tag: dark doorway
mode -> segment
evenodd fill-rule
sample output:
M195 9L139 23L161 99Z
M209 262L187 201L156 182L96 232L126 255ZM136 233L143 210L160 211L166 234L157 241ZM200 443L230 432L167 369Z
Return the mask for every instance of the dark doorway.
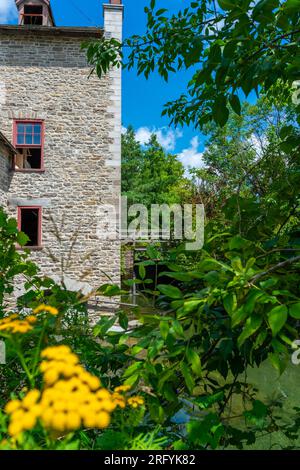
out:
M39 208L20 208L20 222L19 226L20 230L26 234L30 239L25 246L40 246L40 212L41 212Z

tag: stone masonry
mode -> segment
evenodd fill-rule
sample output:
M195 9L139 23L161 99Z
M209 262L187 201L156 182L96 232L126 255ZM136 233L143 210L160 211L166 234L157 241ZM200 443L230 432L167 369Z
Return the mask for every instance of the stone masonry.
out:
M7 140L4 135L0 132L0 206L5 207L7 203L7 193L9 188L10 182L10 172L11 162L13 157L15 153L15 149Z
M100 39L103 33L121 38L123 10L122 5L104 5L104 31L96 28L60 28L44 26L0 26L0 84L1 92L0 115L0 130L12 142L13 119L44 119L45 131L44 161L46 169L42 172L21 172L9 171L9 186L4 196L1 178L0 203L4 205L11 216L17 217L17 206L42 206L42 246L31 251L32 259L37 262L44 275L63 278L66 283L93 288L109 281L107 275L118 284L120 279L120 241L105 240L97 238L97 208L102 205L118 204L120 193L121 124L121 70L115 70L100 80L96 75L89 77L90 69L86 60L86 51L81 49L82 42L88 39ZM1 156L0 168L4 164Z

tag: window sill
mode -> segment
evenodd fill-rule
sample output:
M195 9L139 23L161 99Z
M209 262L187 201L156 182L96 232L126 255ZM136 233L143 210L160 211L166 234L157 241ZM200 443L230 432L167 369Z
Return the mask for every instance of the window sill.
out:
M45 169L11 169L11 172L20 173L44 173L45 171Z
M22 247L17 245L16 248L18 250L24 250L37 251L41 251L43 250L43 246L22 246Z

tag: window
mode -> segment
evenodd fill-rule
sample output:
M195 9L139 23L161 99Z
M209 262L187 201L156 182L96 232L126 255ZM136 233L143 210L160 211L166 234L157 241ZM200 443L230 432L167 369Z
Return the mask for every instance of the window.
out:
M43 6L35 5L25 5L24 8L24 13L23 17L24 19L23 23L26 25L43 25Z
M26 245L28 247L41 247L41 233L42 211L41 207L18 207L18 229L26 234L30 238Z
M44 125L43 121L14 121L14 144L18 151L18 153L15 159L14 169L22 171L43 171L43 167Z

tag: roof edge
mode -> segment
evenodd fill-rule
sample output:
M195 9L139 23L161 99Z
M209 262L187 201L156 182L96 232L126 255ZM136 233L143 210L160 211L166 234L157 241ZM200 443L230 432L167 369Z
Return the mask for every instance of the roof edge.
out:
M6 137L0 130L0 143L1 143L14 155L18 153L16 149Z
M104 34L104 28L100 27L62 27L48 26L26 25L0 25L0 34L6 33L29 34L52 36L59 35L73 37L96 37L101 38Z

